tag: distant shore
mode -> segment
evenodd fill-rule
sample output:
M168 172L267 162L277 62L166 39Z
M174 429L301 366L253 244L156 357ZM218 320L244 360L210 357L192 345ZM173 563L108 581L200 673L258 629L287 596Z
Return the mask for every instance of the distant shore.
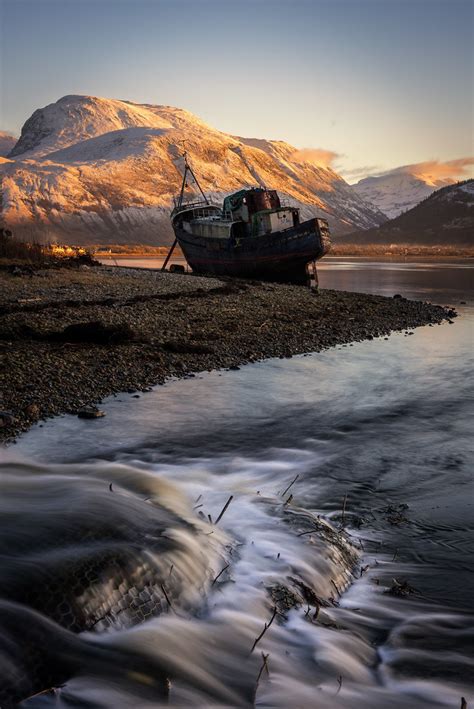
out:
M333 243L331 250L326 258L342 256L365 257L380 256L397 258L402 257L412 257L435 258L443 257L462 258L474 258L474 247L466 246L451 246L443 245L437 246L409 245L405 244L397 245L369 244L360 245L348 243ZM171 246L147 247L128 247L116 245L109 247L91 247L98 259L126 259L165 258ZM184 255L178 247L173 252L174 259L184 259Z
M83 266L78 269L46 269L12 273L0 270L0 353L2 360L0 375L0 439L8 441L41 419L68 412L75 413L121 391L143 391L172 377L185 377L201 371L234 367L271 357L289 357L295 354L322 350L336 345L386 336L393 330L404 331L425 324L436 324L456 316L452 310L399 297L388 298L380 296L324 290L317 294L304 287L232 280L226 281L194 276L124 268Z

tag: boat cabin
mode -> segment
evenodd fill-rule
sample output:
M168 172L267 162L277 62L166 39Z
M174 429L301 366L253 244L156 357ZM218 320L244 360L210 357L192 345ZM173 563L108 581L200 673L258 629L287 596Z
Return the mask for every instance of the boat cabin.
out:
M233 222L242 222L250 226L245 232L254 236L279 232L299 225L299 208L282 206L277 191L258 188L241 190L225 198L223 206L223 217ZM244 236L244 231L234 227L234 232L241 231Z

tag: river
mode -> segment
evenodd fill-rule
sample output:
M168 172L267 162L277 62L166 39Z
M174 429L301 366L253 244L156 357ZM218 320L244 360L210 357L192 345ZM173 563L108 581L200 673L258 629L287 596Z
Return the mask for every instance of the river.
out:
M408 261L331 258L319 266L320 286L421 299L455 306L459 315L453 322L316 353L247 365L238 371L207 372L189 379L172 381L139 397L131 392L104 401L107 417L91 423L67 415L35 427L3 454L5 468L21 460L54 496L54 480L75 479L97 502L123 488L130 496L144 476L170 486L160 493L187 524L198 523L200 544L186 537L179 573L186 567L185 596L193 585L206 591L131 629L116 629L92 641L106 652L111 646L148 659L172 678L166 700L124 662L116 670L80 671L60 691L25 702L25 706L103 707L226 706L381 708L458 707L474 698L473 554L474 550L473 393L474 262L468 260ZM269 590L285 584L294 591L296 578L330 601L318 614L310 600L279 614L251 652L252 645L270 619L275 598ZM300 530L300 509L344 527L358 557L356 567L340 544ZM45 523L51 540L76 520L73 504L69 524L67 508ZM232 499L217 526L215 518L231 495ZM100 491L87 483L91 476L102 481ZM204 582L202 566L212 568ZM22 524L28 525L28 503ZM28 498L29 483L21 491Z

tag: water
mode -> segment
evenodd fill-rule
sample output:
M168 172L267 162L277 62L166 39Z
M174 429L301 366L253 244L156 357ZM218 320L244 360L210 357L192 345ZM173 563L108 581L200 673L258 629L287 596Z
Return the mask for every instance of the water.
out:
M86 633L56 640L57 629L45 628L51 646L66 644L73 662L72 677L58 694L30 700L24 706L210 706L335 707L455 707L473 698L474 636L472 611L474 534L472 450L473 268L470 261L416 263L329 258L320 268L320 286L413 297L456 306L460 316L454 322L319 353L249 365L236 372L215 372L171 382L138 399L123 394L104 403L107 418L91 422L65 416L33 429L4 455L38 462L14 470L5 489L3 517L10 512L9 549L22 538L21 554L48 531L43 557L49 563L65 533L79 524L81 505L89 510L88 525L98 527L107 518L124 529L122 543L143 549L173 598L160 615L125 631L118 622L105 634ZM252 645L269 620L282 588L304 600L298 607L283 609L251 653ZM142 528L150 513L153 524L169 527L173 548L161 552ZM317 514L340 528L343 504L346 536L326 529ZM385 591L407 581L413 593L400 598ZM40 623L17 608L19 629ZM208 523L208 513L214 521L231 494L232 500L217 527ZM317 604L305 588L329 603L314 617ZM140 505L157 504L137 526ZM168 698L164 698L160 676L172 679ZM82 550L79 536L68 545L69 555ZM25 523L35 510L34 525Z

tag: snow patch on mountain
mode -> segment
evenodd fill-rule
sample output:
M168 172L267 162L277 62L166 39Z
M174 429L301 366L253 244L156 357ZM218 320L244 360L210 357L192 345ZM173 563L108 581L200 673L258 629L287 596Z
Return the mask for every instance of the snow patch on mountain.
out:
M378 176L371 176L361 180L353 186L354 190L364 199L378 207L388 218L393 218L410 209L425 199L436 190L444 186L452 185L457 181L451 177L437 177L425 171L426 162L418 165L404 166Z

